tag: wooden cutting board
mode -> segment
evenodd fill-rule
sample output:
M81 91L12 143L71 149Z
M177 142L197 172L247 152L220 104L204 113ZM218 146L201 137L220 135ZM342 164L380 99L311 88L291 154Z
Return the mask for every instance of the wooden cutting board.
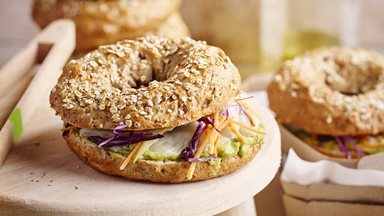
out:
M170 215L201 215L216 214L233 207L249 199L265 187L273 178L280 164L280 135L277 125L272 116L263 106L257 105L255 109L262 117L266 125L266 136L265 143L260 151L251 163L235 173L222 177L210 180L192 183L171 185L129 181L123 178L106 175L93 170L78 159L67 147L60 134L62 123L49 107L48 100L48 93L45 93L40 105L27 125L19 143L15 145L0 171L0 211L6 215L28 214L49 215Z
M264 146L253 160L247 166L232 174L211 180L193 183L169 185L130 181L119 177L110 176L97 172L80 161L67 147L60 133L62 122L53 113L48 104L49 92L56 81L60 67L64 64L74 45L74 25L69 21L58 21L46 29L9 63L0 72L0 76L3 83L0 89L1 100L0 113L8 113L17 101L16 97L21 97L16 106L20 113L20 118L24 129L21 137L11 151L0 170L0 215L139 215L203 215L216 214L249 200L269 183L274 176L280 163L280 135L277 124L271 114L260 105L256 104L254 108L262 117L267 132ZM8 119L0 131L0 154L2 162L12 144L12 134L15 135L15 124ZM46 57L22 97L21 92L30 79L28 69L37 61ZM7 118L7 114L1 116L1 125Z

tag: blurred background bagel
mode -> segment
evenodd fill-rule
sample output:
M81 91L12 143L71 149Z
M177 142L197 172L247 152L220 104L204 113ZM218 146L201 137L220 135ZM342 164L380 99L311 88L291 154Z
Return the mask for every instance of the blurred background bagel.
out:
M78 53L86 52L94 49L98 46L126 39L131 39L148 34L153 34L168 37L177 37L188 36L189 32L186 26L177 11L178 11L182 0L164 0L160 1L154 0L137 0L133 1L127 0L34 0L32 6L32 16L35 22L42 28L46 27L49 23L57 19L64 18L72 19L76 25L77 38L76 51Z

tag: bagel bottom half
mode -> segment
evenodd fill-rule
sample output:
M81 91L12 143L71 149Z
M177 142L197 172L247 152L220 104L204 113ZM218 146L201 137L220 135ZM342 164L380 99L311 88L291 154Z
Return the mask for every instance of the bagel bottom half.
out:
M252 160L261 147L261 143L255 143L252 147L249 153L241 157L238 155L222 158L219 164L212 164L208 162L198 162L195 171L191 180L187 180L187 173L192 162L178 161L164 161L140 160L135 163L131 163L123 170L119 169L125 158L123 158L112 156L105 150L85 138L80 136L76 131L76 129L72 129L62 134L71 150L81 159L93 168L104 173L124 177L128 179L164 183L180 183L190 181L196 181L209 179L225 175L234 172Z

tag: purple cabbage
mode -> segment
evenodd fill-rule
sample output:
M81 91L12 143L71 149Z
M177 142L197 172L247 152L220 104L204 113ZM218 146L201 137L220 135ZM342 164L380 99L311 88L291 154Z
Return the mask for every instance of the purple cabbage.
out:
M209 125L210 125L215 128L215 130L221 133L221 131L215 127L213 118L209 116L205 116L197 120L198 124L198 125L191 139L188 143L188 146L182 150L179 156L185 161L192 162L204 162L209 161L215 159L213 158L194 158L196 152L199 144L199 140L202 134L207 127Z
M344 136L343 138L342 136L343 141L349 143L353 146L357 153L360 157L364 157L365 155L361 149L360 149L355 141L352 137L348 136Z
M231 104L226 107L225 109L220 112L220 114L224 115L225 117L226 115L226 120L228 119L229 115L229 109L235 107L237 107L239 110L239 115L244 114L247 118L250 123L254 126L254 124L252 120L251 119L251 118L240 103L236 102L236 103ZM243 98L246 99L248 98ZM242 99L237 99L240 100Z
M254 124L251 117L249 115L241 105L240 103L236 102L236 103L241 111L247 118L250 123L254 126Z
M140 142L145 141L156 139L164 137L163 135L159 134L145 133L147 132L142 131L138 131L122 130L122 129L127 127L127 125L120 125L122 126L117 126L113 131L113 136L106 138L99 136L92 136L88 137L89 140L96 144L100 147L105 147L122 146L126 145L127 146Z
M225 108L222 112L221 110L220 114L225 116L227 118L224 120L228 120L229 116L229 107Z
M215 130L221 133L221 131L215 127L213 118L209 116L205 116L196 121L198 121L198 125L191 139L188 143L188 146L182 150L179 156L185 161L194 162L194 161L199 162L212 160L212 158L194 158L199 143L199 139L206 128L209 125L214 126ZM220 114L226 116L226 120L228 119L229 115L229 109L233 107L237 107L239 110L239 115L243 114L247 117L251 124L253 124L252 120L248 114L241 105L241 104L237 102L235 103L230 105L220 112ZM237 99L240 100L244 100L242 99ZM249 98L245 98L243 99L247 99Z
M214 120L213 118L209 116L204 116L206 117L202 117L197 121L202 121L207 125L211 125L217 132L221 133L221 131L217 128L215 126Z
M351 155L349 153L344 142L343 142L342 138L338 137L335 137L335 139L338 144L340 149L344 154L346 159L351 159Z
M209 116L204 116L206 117L202 117L197 121L202 121L206 124L208 125L209 124L212 126L214 126L214 119L213 118Z
M104 142L105 140L106 142L106 138L99 136L89 136L88 139L89 140L94 143L99 145L100 144Z
M198 120L198 125L191 139L188 143L188 146L182 150L179 156L180 156L180 158L186 161L188 161L194 158L199 142L199 139L206 128L207 126L208 125L204 122L206 121Z

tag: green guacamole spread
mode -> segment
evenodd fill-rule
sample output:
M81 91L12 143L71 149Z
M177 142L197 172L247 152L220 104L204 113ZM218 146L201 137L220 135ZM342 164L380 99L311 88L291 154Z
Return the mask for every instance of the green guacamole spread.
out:
M237 155L244 157L251 153L252 146L258 144L263 144L263 136L251 136L246 138L246 143L242 145L236 138L232 139L227 142L219 143L218 148L218 158L224 158L231 157ZM157 161L179 161L179 154L167 152L165 153L153 152L148 148L141 157L140 159L143 159ZM125 157L129 154L131 150L129 149L115 150L117 149L105 149L111 156L116 157L121 157L121 156ZM203 154L202 157L209 157L209 154ZM134 145L132 145L130 149L133 149Z

